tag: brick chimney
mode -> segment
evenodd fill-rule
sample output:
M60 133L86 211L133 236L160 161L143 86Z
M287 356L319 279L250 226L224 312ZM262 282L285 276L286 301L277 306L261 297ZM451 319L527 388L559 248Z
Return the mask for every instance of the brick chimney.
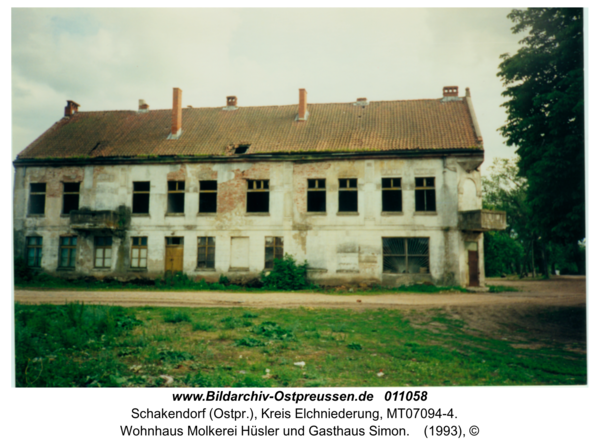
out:
M235 96L227 96L226 99L226 106L229 107L237 107L237 97Z
M458 86L445 86L447 87L443 87L443 96L446 97L457 97L458 95Z
M71 100L67 100L67 105L65 108L64 116L66 117L70 117L74 114L78 112L78 108L80 105L75 102Z
M181 133L182 123L182 90L178 88L173 88L173 98L172 121L172 125L170 138L175 139L179 137Z
M298 116L297 120L302 120L302 121L306 120L308 116L307 103L307 92L304 88L300 88L302 89L299 89L299 103Z
M141 113L149 111L149 105L142 99L140 99L139 102L139 107L138 111Z

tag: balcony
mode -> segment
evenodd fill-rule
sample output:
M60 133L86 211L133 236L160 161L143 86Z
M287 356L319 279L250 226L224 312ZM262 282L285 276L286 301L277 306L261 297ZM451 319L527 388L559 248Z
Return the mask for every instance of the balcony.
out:
M71 229L78 231L108 231L115 232L125 230L129 225L129 220L127 215L117 210L105 210L99 211L86 209L82 209L71 211L69 215Z
M481 210L473 210L469 211L465 211L459 212L459 229L467 231L480 232L495 230L504 230L506 227L506 213L503 211Z

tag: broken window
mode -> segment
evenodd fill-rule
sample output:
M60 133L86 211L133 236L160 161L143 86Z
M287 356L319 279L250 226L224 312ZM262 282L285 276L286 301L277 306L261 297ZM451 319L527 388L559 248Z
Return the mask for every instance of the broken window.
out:
M384 273L429 273L429 238L383 238L383 269Z
M79 197L80 183L63 183L63 205L62 214L67 215L72 211L79 209Z
M132 214L149 214L150 185L150 182L133 182L133 193Z
M326 179L308 179L307 202L307 212L326 212Z
M435 177L428 177L426 178L415 178L416 183L415 186L415 211L436 211Z
M168 195L167 214L179 214L184 213L185 195L185 181L168 181Z
M247 213L269 213L269 180L248 180L247 203Z
M265 269L272 269L274 266L274 259L283 259L284 250L283 245L283 237L265 237Z
M34 236L32 237L27 237L27 265L30 267L41 267L42 251L42 237Z
M28 214L32 215L36 214L41 215L45 214L46 186L46 183L31 183L30 188L29 205Z
M339 212L358 212L358 196L357 179L339 179Z
M132 243L131 247L131 268L147 269L147 251L148 253L147 237L143 237L132 237L131 239Z
M111 268L112 248L112 237L102 236L104 237L95 237L95 241L94 254L95 252L94 267L97 268Z
M59 264L59 268L74 268L75 266L76 260L77 236L65 236L60 238Z
M199 213L217 213L217 181L200 181L199 208Z
M401 178L382 178L382 212L402 212L402 201Z
M198 259L197 268L202 269L215 269L215 237L198 237Z

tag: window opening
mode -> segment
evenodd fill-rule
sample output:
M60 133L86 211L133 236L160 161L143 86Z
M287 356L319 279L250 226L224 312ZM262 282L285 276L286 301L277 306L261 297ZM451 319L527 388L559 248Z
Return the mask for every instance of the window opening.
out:
M358 212L358 198L357 179L339 179L339 212Z
M168 237L167 236L166 241L167 246L182 245L183 245L183 237Z
M133 182L133 193L132 214L149 214L150 185L150 182Z
M401 178L382 178L382 211L387 212L402 212L402 201Z
M131 268L138 268L143 269L147 268L147 254L148 248L147 241L147 237L143 237L132 237L131 260Z
M60 237L60 243L59 268L75 268L76 259L77 237L73 236L66 236L64 237Z
M70 213L71 211L79 209L79 197L80 183L63 183L63 207L62 214L66 215Z
M27 237L27 265L31 267L41 267L42 251L42 237L32 236L34 237Z
M217 181L200 181L199 208L199 213L217 213Z
M168 181L168 195L167 214L177 214L184 213L185 193L185 181Z
M435 178L431 177L426 178L416 178L415 199L415 211L436 211Z
M274 259L283 259L284 252L283 241L283 237L265 237L265 269L272 269L274 266Z
M269 213L269 180L248 180L247 203L247 213Z
M95 255L94 268L111 268L112 248L112 237L95 237Z
M30 187L29 208L28 213L41 215L45 214L46 188L46 183L31 183Z
M307 212L326 212L326 179L308 179L307 202Z
M245 154L249 148L251 146L249 145L238 145L235 149L235 154Z
M384 273L429 273L429 238L382 238L383 242L383 269Z
M197 267L200 269L215 269L215 237L198 237L198 260Z

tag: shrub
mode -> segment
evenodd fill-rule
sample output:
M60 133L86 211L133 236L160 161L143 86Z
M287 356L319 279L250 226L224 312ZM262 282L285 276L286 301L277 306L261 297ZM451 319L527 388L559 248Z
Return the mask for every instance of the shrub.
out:
M218 283L221 285L226 287L230 285L230 281L228 277L222 274L221 273Z
M310 284L307 278L307 273L308 263L297 264L294 258L290 254L285 254L283 259L274 259L274 267L270 273L263 271L261 275L261 281L264 285L264 288L268 290L300 290L309 288Z

